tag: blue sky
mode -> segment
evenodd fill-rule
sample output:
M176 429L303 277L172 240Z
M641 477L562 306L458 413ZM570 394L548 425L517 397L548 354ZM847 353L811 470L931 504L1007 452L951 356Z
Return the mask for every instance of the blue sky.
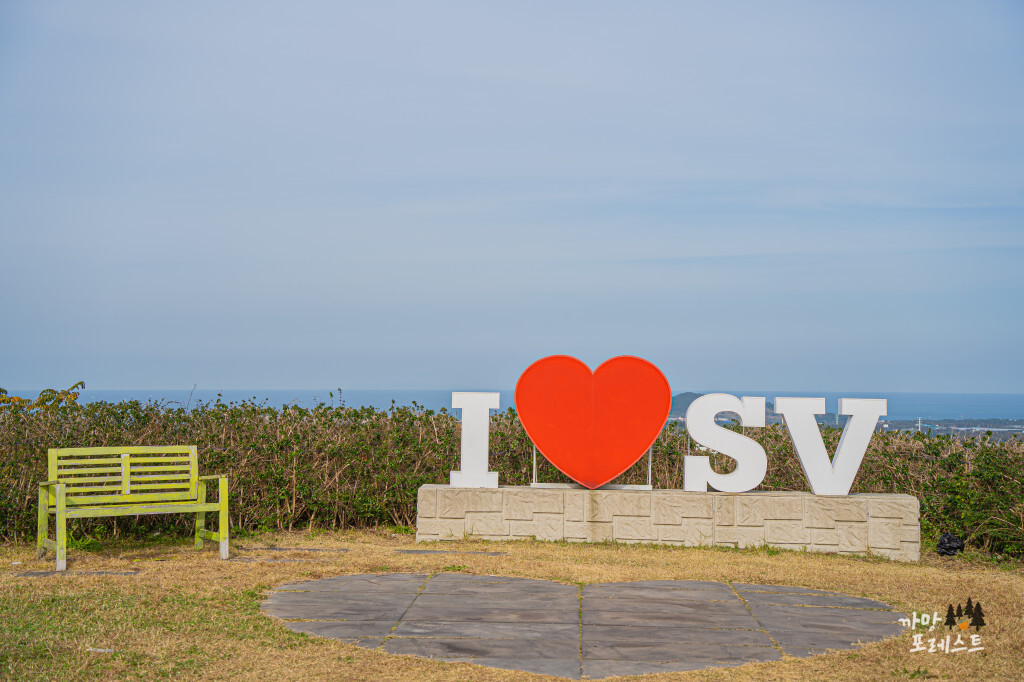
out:
M554 353L571 353L593 366L616 354L640 355L660 366L676 391L755 386L764 390L1024 392L1024 10L1018 2L790 3L581 2L166 3L12 2L0 4L0 262L6 294L0 300L0 387L63 387L83 378L89 388L508 388L533 360Z

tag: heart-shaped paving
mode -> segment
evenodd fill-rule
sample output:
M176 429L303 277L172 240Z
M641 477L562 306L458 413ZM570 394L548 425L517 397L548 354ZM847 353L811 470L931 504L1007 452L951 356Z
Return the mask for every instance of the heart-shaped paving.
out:
M515 389L516 410L527 433L537 448L555 467L575 481L590 489L598 488L622 474L646 452L663 428L671 408L671 389L668 381L657 367L644 359L630 356L619 356L606 361L593 372L581 360L565 355L553 355L534 362L521 374Z
M272 617L290 619L281 624L293 630L329 637L392 653L555 675L577 679L734 666L751 662L779 660L783 654L804 658L831 649L847 649L902 633L898 619L905 616L881 602L818 590L796 587L698 581L663 580L578 586L521 578L456 574L425 575L393 574L344 576L280 586L261 606Z

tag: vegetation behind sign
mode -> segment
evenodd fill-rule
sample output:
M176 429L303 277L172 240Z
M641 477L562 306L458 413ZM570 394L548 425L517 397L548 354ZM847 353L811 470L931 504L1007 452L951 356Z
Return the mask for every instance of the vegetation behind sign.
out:
M414 405L383 410L332 406L275 408L251 402L202 404L191 411L170 404L129 402L79 404L69 395L44 405L7 401L0 410L0 538L21 541L35 537L37 485L46 478L46 449L53 447L162 444L198 444L204 472L225 472L231 480L231 525L239 530L314 527L344 528L391 524L409 526L414 524L416 492L422 484L444 482L460 460L460 424L448 411L433 412ZM998 443L986 437L963 440L903 432L875 433L851 492L907 493L921 500L923 541L934 541L942 531L957 534L975 547L1002 553L1024 553L1024 442L1017 438ZM513 409L491 417L490 469L500 472L502 485L529 485L532 475L532 446ZM770 425L745 431L768 452L768 473L759 490L807 490L807 483L786 429ZM653 481L655 488L683 489L683 457L697 452L681 424L670 421L654 444ZM186 519L156 516L131 519L84 521L72 532L80 537L119 533L188 532ZM646 483L646 461L641 460L615 483ZM540 482L568 482L563 476L541 458ZM828 451L834 453L841 431L826 427L821 431ZM725 474L734 463L728 457L712 455L712 467Z

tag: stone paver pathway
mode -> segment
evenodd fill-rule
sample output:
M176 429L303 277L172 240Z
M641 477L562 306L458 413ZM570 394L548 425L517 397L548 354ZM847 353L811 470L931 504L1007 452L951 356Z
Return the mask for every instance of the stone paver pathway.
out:
M903 632L897 620L905 615L880 602L818 590L780 586L698 581L653 581L593 584L580 587L541 580L456 574L425 575L393 574L344 576L281 586L261 605L266 614L288 620L283 624L294 630L337 639L388 652L563 676L576 679L742 665L747 662L779 660L783 653L800 658L833 649L848 649Z

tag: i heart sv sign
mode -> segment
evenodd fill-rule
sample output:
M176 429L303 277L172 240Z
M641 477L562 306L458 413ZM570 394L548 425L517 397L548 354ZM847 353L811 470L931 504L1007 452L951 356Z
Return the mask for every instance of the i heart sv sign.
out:
M581 361L568 355L553 355L534 362L521 374L515 390L515 404L523 426L535 446L553 465L576 482L590 489L602 487L631 467L654 443L669 417L672 398L670 384L659 369L649 361L631 356L620 356L604 362L593 371ZM834 457L829 458L814 415L825 413L825 398L777 397L774 410L782 416L814 495L848 495L879 417L886 413L885 399L839 399L839 414L850 416ZM736 459L736 468L728 474L713 472L707 455L687 455L684 459L684 490L704 493L711 487L723 492L747 492L761 483L767 471L767 454L758 442L716 424L715 417L722 412L734 413L744 427L764 427L766 398L708 394L693 401L686 412L686 429L696 444ZM452 471L452 487L498 487L498 474L487 470L488 425L489 409L499 408L499 393L453 393L453 407L462 409L462 471Z
M657 367L642 358L623 356L609 359L592 372L586 364L571 356L555 355L534 362L521 375L515 388L515 407L527 434L538 449L557 469L585 487L593 489L606 484L629 469L651 446L663 428L670 412L672 396L669 382Z

